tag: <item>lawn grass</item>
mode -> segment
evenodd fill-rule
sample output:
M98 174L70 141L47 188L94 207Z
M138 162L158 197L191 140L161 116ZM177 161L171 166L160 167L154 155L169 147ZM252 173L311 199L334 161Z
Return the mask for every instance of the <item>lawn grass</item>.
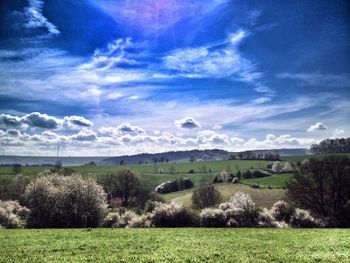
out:
M161 229L154 228L152 229L62 229L30 230L0 230L0 262L8 263L17 262L150 262L287 262L325 262L344 263L350 261L350 232L345 229L230 229L181 228Z
M229 200L236 192L242 192L246 193L250 195L257 206L262 208L264 207L269 208L277 201L283 199L285 194L285 190L281 189L256 189L246 185L240 184L228 184L224 183L222 184L215 184L215 188L221 193L224 202ZM182 204L186 207L192 207L192 194L193 190L186 190L178 192L164 195L162 196L168 201L174 201Z
M255 184L265 188L271 187L272 188L283 188L288 180L291 178L292 174L274 174L274 175L266 177L259 178L245 179L241 180L241 182L242 184L251 185Z

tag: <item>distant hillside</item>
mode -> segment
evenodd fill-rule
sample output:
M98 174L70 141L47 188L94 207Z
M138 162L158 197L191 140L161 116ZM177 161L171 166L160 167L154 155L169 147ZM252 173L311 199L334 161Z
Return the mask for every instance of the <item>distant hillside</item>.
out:
M134 155L129 155L114 157L51 157L29 156L0 156L0 164L6 164L37 165L54 165L57 161L61 162L63 166L80 166L88 163L92 161L99 165L119 165L121 161L125 164L154 163L155 159L159 162L163 161L164 163L169 162L171 163L176 162L189 162L191 157L196 161L228 160L231 154L231 153L224 150L214 149L212 150L202 150L180 151L175 151L153 154L145 153ZM265 152L278 151L281 156L300 156L309 155L310 151L307 149L278 149L274 150L253 150L257 155ZM238 152L232 153L237 154Z
M196 161L222 160L227 160L229 157L229 152L222 150L215 149L213 150L202 150L180 151L175 151L162 153L152 154L146 153L134 155L126 156L113 157L102 160L98 162L98 165L114 165L119 164L122 162L125 164L151 163L158 162L189 162L191 157Z
M56 162L59 161L61 162L63 166L80 166L88 163L92 161L96 163L97 163L101 160L105 159L107 157L54 157L32 156L0 156L0 165L9 165L13 164L30 165L55 165Z
M262 154L264 153L278 151L280 156L297 156L308 155L312 154L309 149L305 148L301 148L291 149L284 148L280 149L273 149L259 150L255 150L251 151L254 152L257 154Z
M215 149L211 150L201 150L179 151L175 151L162 153L152 154L146 153L134 155L129 155L109 158L99 161L97 165L117 165L123 162L123 164L131 164L148 163L161 162L161 159L164 163L167 162L189 162L191 157L195 161L225 160L229 159L231 153L224 150ZM257 154L274 151L278 151L281 156L296 156L307 155L311 152L307 149L300 148L298 149L286 149L264 150L256 150L252 151Z

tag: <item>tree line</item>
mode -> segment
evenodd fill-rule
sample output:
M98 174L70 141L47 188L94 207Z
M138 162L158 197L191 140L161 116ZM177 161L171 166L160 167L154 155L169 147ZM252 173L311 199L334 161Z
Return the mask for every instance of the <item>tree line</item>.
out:
M327 139L322 141L318 144L315 144L311 145L310 150L312 152L315 154L322 154L341 153L350 153L350 138L339 138L341 139L335 138L337 139Z

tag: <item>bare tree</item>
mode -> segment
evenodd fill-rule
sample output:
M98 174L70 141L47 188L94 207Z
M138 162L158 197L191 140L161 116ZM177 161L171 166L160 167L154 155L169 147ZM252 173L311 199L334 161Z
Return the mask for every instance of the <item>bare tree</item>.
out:
M288 191L286 195L299 206L311 210L313 213L330 221L331 224L338 226L350 226L350 158L338 156L326 156L323 160L311 159L297 166L291 181L287 182L286 186Z

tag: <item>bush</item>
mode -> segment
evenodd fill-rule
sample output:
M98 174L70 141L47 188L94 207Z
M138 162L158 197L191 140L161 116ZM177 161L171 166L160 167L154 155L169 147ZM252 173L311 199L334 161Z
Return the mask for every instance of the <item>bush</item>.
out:
M131 219L128 223L127 227L134 228L140 228L153 227L152 221L151 219L151 215L149 214L145 214L143 215L136 215L132 218Z
M8 183L4 183L2 186L2 190L0 194L0 198L4 200L16 200L20 202L21 203L23 203L23 196L26 186L30 183L31 179L29 176L24 176L18 175L20 176L16 176Z
M291 218L290 222L293 227L309 228L318 227L322 226L322 223L318 220L316 219L312 216L311 215L309 211L297 208L295 211L294 215Z
M195 190L192 195L192 203L193 207L197 209L201 209L209 207L213 207L220 203L222 199L222 197L219 191L213 186L201 186L201 187Z
M113 213L108 213L104 219L103 220L101 224L102 227L119 227L120 225L120 217L119 213L115 212L111 212Z
M30 210L25 207L21 206L17 201L1 201L0 199L0 229L1 227L10 228L24 228L26 225L26 221L28 217L29 211Z
M228 219L232 219L236 222L238 226L244 226L248 227L257 225L258 217L259 214L254 202L253 201L250 196L241 192L238 192L231 198L229 204L227 205L227 209Z
M272 167L272 171L275 173L281 173L283 168L281 163L278 161L277 161L273 163Z
M291 205L286 202L282 200L275 202L271 209L271 213L274 218L278 221L282 221L289 222L295 211L295 210Z
M226 215L224 211L220 209L211 209L207 208L207 209L202 210L199 216L200 224L203 227L225 227L226 225Z
M191 226L195 225L196 218L185 208L181 205L174 202L169 203L171 204L158 203L150 216L152 222L154 226L159 227L182 227Z
M37 180L30 183L26 188L24 196L25 203L31 211L28 220L28 224L32 227L97 227L100 223L104 215L106 207L106 195L102 187L90 178L85 180L80 176L66 176L53 175L51 176L38 178Z
M277 221L274 217L271 211L265 208L259 214L258 222L258 226L261 227L270 227L281 228L285 228L289 227L289 224L287 222L283 221Z

